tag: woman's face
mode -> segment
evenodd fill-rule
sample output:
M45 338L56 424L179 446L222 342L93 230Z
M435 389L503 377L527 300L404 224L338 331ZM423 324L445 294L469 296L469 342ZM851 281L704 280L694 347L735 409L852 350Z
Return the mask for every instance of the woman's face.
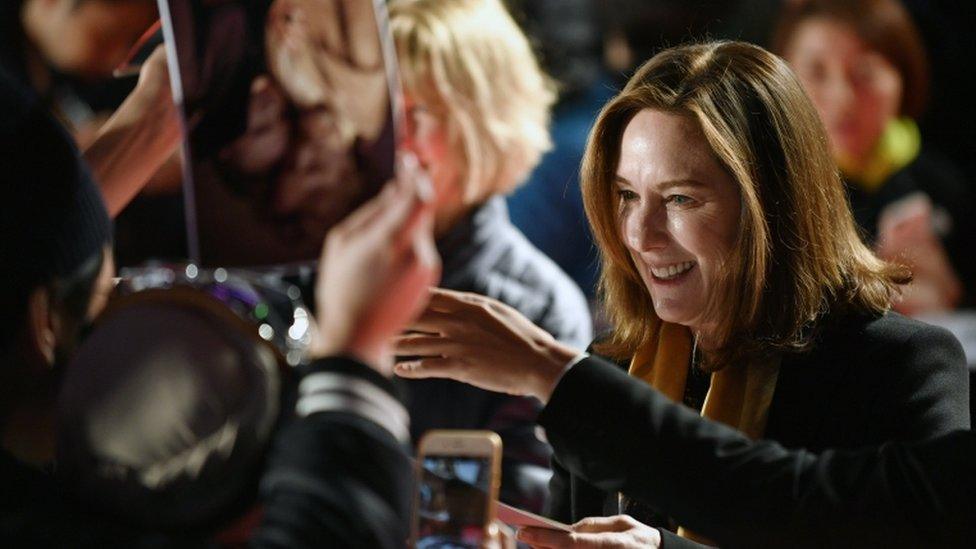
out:
M857 164L867 159L878 141L887 123L898 115L902 92L902 81L897 69L879 53L870 49L848 25L826 18L819 17L806 20L799 25L785 52L785 58L791 64L818 111L830 138L835 158L842 164L846 162Z
M448 129L441 116L436 113L434 108L408 93L404 94L404 104L406 115L406 136L402 144L405 149L415 154L419 162L429 175L439 197L443 197L460 188L461 171L458 151L452 149L448 136Z
M722 266L729 256L737 236L740 211L740 199L737 184L715 157L697 122L690 118L655 110L643 110L634 117L624 131L616 177L619 228L620 234L649 293L657 315L664 321L685 325L697 331L709 331L709 322L701 316L712 293L716 291Z

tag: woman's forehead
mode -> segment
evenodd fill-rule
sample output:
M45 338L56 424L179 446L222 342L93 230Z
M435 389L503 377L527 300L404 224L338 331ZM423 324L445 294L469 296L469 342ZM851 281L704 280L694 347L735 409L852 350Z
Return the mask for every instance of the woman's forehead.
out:
M621 139L619 160L615 176L632 185L672 186L677 183L705 184L727 174L716 158L697 121L690 116L648 109L638 113L626 127Z

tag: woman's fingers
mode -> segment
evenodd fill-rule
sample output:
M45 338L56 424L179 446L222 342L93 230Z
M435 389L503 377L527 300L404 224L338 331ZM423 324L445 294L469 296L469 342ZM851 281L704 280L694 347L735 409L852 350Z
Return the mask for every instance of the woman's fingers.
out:
M394 373L398 376L411 379L438 378L446 378L461 381L466 381L465 371L467 367L465 363L457 359L438 357L430 357L421 359L406 361L397 363L394 368Z
M435 357L442 356L449 356L453 353L457 352L459 345L452 340L437 336L411 334L396 337L394 340L394 351L397 356L431 356Z
M625 531L640 525L636 520L627 515L617 515L609 517L589 517L581 520L573 525L573 531L584 533L603 532L616 532Z
M431 310L458 315L471 320L479 320L491 315L492 310L502 310L506 307L496 300L485 296L469 292L462 292L440 288L432 288L429 307Z
M471 329L479 327L465 322L456 315L434 310L428 307L409 328L410 331L427 333L428 334L439 334L443 336L457 336Z

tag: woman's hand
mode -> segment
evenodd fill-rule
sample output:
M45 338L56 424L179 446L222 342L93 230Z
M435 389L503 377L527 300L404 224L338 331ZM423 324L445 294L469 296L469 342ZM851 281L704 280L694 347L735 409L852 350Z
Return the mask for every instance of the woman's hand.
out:
M414 163L401 169L395 184L390 182L380 195L365 204L328 232L323 249L316 288L316 297L319 331L314 354L320 356L338 354L352 355L389 376L392 372L392 357L389 352L391 338L402 331L423 308L427 300L429 286L436 283L440 272L440 260L433 242L432 223L433 208L429 184Z
M517 540L538 549L561 548L583 549L588 548L651 549L661 547L661 533L656 529L639 522L626 514L610 517L593 517L584 519L572 526L573 531L569 532L529 527L519 530Z
M577 351L558 342L549 334L530 322L514 309L493 299L475 294L433 288L428 308L410 329L414 332L397 338L395 355L419 358L398 363L394 372L400 376L410 378L440 377L453 379L488 390L518 395L530 395L546 402L567 365L578 355Z

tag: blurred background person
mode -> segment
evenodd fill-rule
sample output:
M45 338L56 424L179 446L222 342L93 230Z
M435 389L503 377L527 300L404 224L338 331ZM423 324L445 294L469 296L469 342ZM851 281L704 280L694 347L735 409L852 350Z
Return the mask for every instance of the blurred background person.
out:
M407 126L403 147L415 153L423 167L430 172L436 196L435 233L443 264L442 286L487 295L510 304L562 342L584 346L592 334L589 312L582 292L553 262L532 245L510 222L503 195L518 187L551 144L547 129L554 93L546 76L541 72L526 39L499 0L403 0L390 3L390 17L404 89ZM538 408L532 400L490 393L447 380L426 380L409 383L413 439L434 428L489 429L500 433L504 444L502 499L525 508L540 510L548 477L548 446L535 436L534 421Z
M556 83L558 99L553 109L550 130L553 148L544 155L527 180L507 197L512 222L536 246L559 265L584 292L594 313L599 262L592 236L586 223L578 176L588 133L600 109L613 95L617 83L603 64L603 31L599 6L591 0L539 0L514 2L513 11L521 16L521 22L537 48L543 68Z
M123 62L134 43L158 17L155 0L9 0L0 7L0 64L16 79L36 92L44 103L54 110L64 122L86 142L104 118L96 119L98 111L113 110L132 87L134 80L118 81L112 78L112 71Z
M0 306L4 312L0 343L0 436L4 471L19 470L40 475L51 472L54 455L54 421L57 387L67 359L73 354L85 328L102 308L112 285L111 224L98 190L66 132L49 116L48 109L0 70L0 106L5 114L0 119L0 152L3 169L0 175L0 261L4 266L4 282L0 287ZM19 505L16 484L4 482L4 506Z
M791 64L817 108L829 137L833 156L844 178L855 219L881 257L909 263L915 277L903 300L895 304L896 309L911 314L939 312L973 304L976 281L976 224L971 213L976 206L971 189L960 173L947 159L924 145L916 122L924 112L929 88L929 72L926 51L910 15L897 0L809 0L787 3L774 31L773 48Z
M174 154L179 138L178 116L171 98L165 56L160 50L156 59L147 61L151 71L142 72L141 85L134 76L115 78L112 71L122 63L141 35L159 18L155 0L11 0L0 4L0 65L15 79L38 94L40 100L73 135L106 199L107 207L116 224L114 248L123 264L134 264L152 257L178 258L186 256L179 157ZM121 216L124 207L132 207Z

